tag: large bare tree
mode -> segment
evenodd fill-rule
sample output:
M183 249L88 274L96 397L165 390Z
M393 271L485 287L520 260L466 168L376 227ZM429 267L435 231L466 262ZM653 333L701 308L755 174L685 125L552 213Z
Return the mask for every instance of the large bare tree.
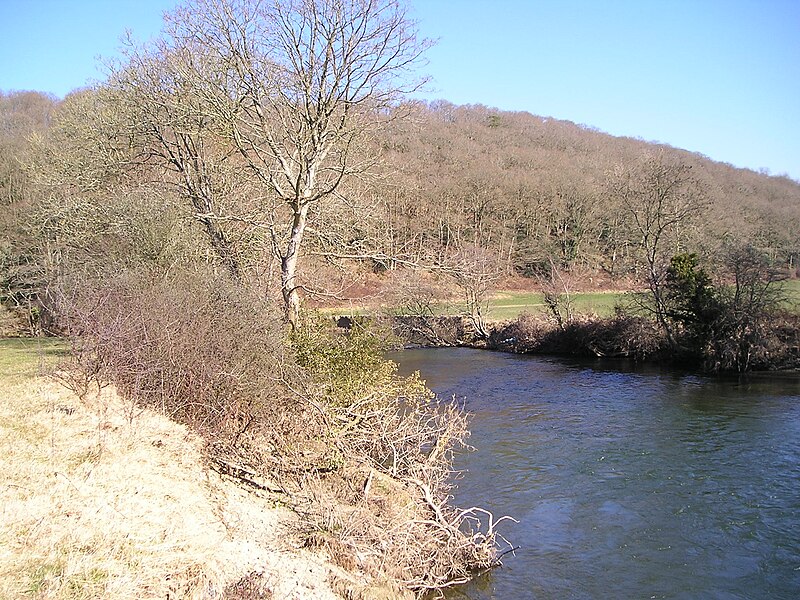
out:
M664 286L671 257L677 253L685 251L692 221L704 208L707 202L705 191L698 178L692 174L691 166L667 159L661 152L644 158L639 163L626 167L618 167L609 182L610 192L628 219L632 237L636 239L645 263L645 280L649 290L653 313L672 346L676 344L673 328L669 319Z
M409 18L405 7L397 0L193 0L167 17L167 43L159 46L159 52L181 57L181 79L202 109L197 113L208 118L227 140L259 190L249 210L233 215L212 215L209 219L237 219L268 230L273 250L281 264L281 288L288 322L297 326L302 298L298 270L303 244L317 204L337 195L346 179L368 172L375 162L375 155L363 151L366 137L398 112L390 110L400 98L422 83L412 74L429 42L418 39L415 24Z

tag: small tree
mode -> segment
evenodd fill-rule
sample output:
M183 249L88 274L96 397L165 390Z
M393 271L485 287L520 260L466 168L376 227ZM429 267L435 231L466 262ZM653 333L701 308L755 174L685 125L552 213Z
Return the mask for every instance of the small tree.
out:
M465 303L465 315L469 320L479 337L485 339L489 337L485 319L485 313L488 308L488 298L490 290L502 274L502 268L499 260L489 250L476 246L468 246L450 256L443 270L449 274L462 292Z
M653 314L664 332L671 347L676 350L677 344L673 323L669 317L664 285L666 280L670 257L681 251L686 241L688 226L705 205L705 193L699 182L691 173L691 166L667 161L662 154L648 157L632 168L618 168L609 183L611 193L621 204L622 209L629 219L631 230L637 238L645 268L645 280L649 290L650 302L646 306Z
M550 267L549 276L540 276L539 280L542 287L543 299L552 317L554 318L560 329L564 329L566 325L572 321L574 317L574 308L568 284L562 272L550 256Z
M674 324L673 328L682 339L684 349L694 353L701 353L712 334L713 326L719 315L719 305L711 278L699 264L698 256L694 253L682 253L673 257L667 270L663 293L666 318Z

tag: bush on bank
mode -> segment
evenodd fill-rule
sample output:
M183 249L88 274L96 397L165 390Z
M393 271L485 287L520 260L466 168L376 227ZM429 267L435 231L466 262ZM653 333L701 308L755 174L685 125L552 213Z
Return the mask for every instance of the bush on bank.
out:
M209 272L184 273L170 277L128 272L92 285L87 282L62 305L61 321L75 348L71 358L61 371L61 379L81 396L94 387L112 383L126 400L132 415L143 406L153 408L203 434L211 463L251 485L269 488L304 516L306 542L325 548L335 561L374 580L419 594L469 580L472 572L493 566L497 558L493 516L478 510L458 511L449 504L453 452L465 444L467 417L453 402L440 403L416 376L400 378L393 363L382 358L388 342L386 334L364 323L345 334L326 319L309 315L302 327L289 336L272 305L247 290Z

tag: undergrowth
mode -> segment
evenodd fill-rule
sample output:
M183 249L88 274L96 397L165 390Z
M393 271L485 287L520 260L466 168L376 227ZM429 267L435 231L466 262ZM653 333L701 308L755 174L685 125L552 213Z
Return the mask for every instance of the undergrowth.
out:
M345 333L324 317L307 314L301 327L290 336L274 315L278 312L257 295L210 274L184 275L176 279L127 274L72 295L62 323L73 341L73 356L60 370L60 380L84 399L92 389L113 383L125 401L131 418L144 407L155 409L202 434L211 463L251 486L263 488L263 480L303 517L301 533L311 547L324 547L339 565L392 586L422 594L467 581L473 573L497 565L496 519L480 509L459 510L449 504L454 450L465 445L468 418L456 403L438 401L417 376L398 377L396 365L383 357L391 335L363 322Z

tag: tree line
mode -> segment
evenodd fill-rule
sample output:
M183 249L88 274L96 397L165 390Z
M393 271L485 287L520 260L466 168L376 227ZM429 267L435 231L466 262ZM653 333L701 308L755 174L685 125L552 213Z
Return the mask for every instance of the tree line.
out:
M699 209L691 219L681 219L682 230L674 230L673 246L709 249L722 240L738 240L752 245L789 269L796 269L798 201L800 194L798 183L786 177L773 177L719 163L694 153L644 141L610 136L583 126L524 113L504 112L482 106L455 106L445 101L417 106L416 118L392 130L384 142L389 161L400 175L390 211L394 230L407 236L394 244L402 248L409 244L409 234L445 252L454 245L475 244L492 249L507 271L529 276L548 269L551 258L565 269L580 268L605 272L614 278L640 274L643 267L641 225L629 202L632 190L668 184L664 177L672 177Z
M672 255L688 250L713 258L730 245L751 246L792 277L797 274L799 184L787 177L773 177L719 163L689 152L626 138L616 138L572 123L475 106L458 107L445 102L392 104L389 96L374 99L367 116L357 113L368 99L348 99L337 108L342 114L297 114L297 127L274 106L267 120L265 94L248 88L235 101L243 113L236 116L217 99L203 95L213 74L225 70L183 64L176 49L132 49L124 68L98 89L77 91L61 101L33 92L3 94L1 189L5 208L6 246L4 252L5 300L20 303L40 292L47 299L43 258L65 261L68 254L97 254L90 244L126 245L124 252L160 257L167 248L149 248L154 243L172 247L183 239L182 255L216 264L236 279L260 279L266 290L280 291L289 321L296 321L302 297L343 291L350 274L366 267L375 271L420 268L452 275L452 281L488 268L497 275L540 277L553 269L602 273L624 287L654 279L656 268L664 272ZM49 235L47 252L24 247ZM263 129L275 122L285 124L282 133ZM658 197L669 189L668 205ZM63 273L64 264L46 267ZM262 106L245 94L256 94ZM113 262L110 255L95 263Z

